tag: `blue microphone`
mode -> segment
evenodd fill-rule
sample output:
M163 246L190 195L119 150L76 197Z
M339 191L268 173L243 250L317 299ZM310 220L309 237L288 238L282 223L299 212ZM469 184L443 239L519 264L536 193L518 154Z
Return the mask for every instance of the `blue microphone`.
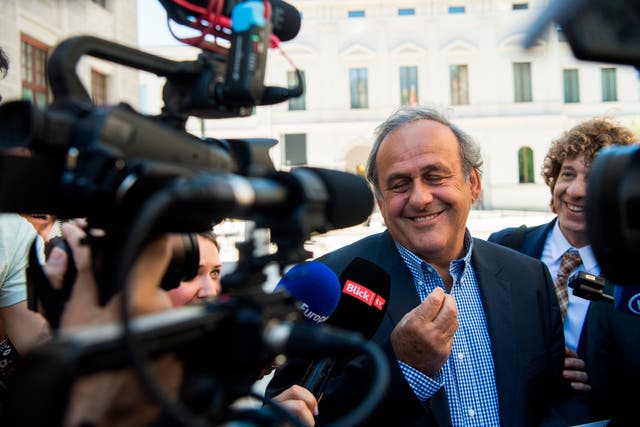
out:
M334 312L340 299L341 289L339 280L335 273L323 263L316 261L309 261L295 265L287 271L275 287L274 291L284 290L292 296L299 302L306 321L310 323L323 323Z
M387 305L390 295L390 277L386 271L371 261L356 256L347 266L340 275L340 284L339 291L343 294L335 311L328 319L327 324L333 327L354 332L360 334L364 339L369 340L373 337L386 315ZM337 361L331 357L326 357L321 359L312 361L299 384L311 392L320 401Z
M640 315L640 285L620 285L616 284L614 287L614 306L617 311L623 312L631 314Z

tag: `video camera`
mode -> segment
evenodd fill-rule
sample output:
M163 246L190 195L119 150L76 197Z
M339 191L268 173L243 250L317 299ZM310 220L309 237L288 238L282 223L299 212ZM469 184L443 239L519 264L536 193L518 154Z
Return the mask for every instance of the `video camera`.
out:
M142 356L176 350L176 342L182 350L199 346L197 352L219 359L238 357L239 345L250 346L251 363L238 370L214 372L224 386L224 403L246 391L264 362L262 352L272 356L281 347L265 344L264 334L280 321L301 319L290 297L266 295L261 286L265 281L264 267L273 261L282 268L310 257L303 244L312 234L360 224L367 219L373 209L373 193L360 176L327 169L300 167L288 172L276 171L267 151L278 141L267 139L200 139L184 131L187 118L192 115L207 118L245 117L258 105L269 105L302 94L304 84L298 71L298 86L293 88L265 87L263 79L268 47L278 43L271 30L272 24L284 39L299 28L299 14L283 1L233 1L233 8L223 10L223 1L161 1L171 19L203 29L210 35L230 41L228 48L211 42L205 35L192 43L204 49L195 61L174 61L92 36L76 36L59 43L49 59L47 70L54 101L42 111L27 101L12 101L0 106L0 212L46 212L61 218L86 218L90 227L105 230L102 236L88 236L102 304L122 289L123 324L92 336L99 341L94 347L87 332L54 342L28 355L20 382L44 390L41 411L23 408L18 397L12 411L21 425L55 424L62 419L70 385L76 376L113 366L126 366L126 353L142 379L146 377ZM256 257L251 239L239 246L240 256L236 270L223 278L223 298L214 304L155 321L142 321L144 336L129 321L126 304L128 271L140 250L153 235L166 232L193 233L209 230L225 217L254 221L256 228L268 228L277 252ZM95 106L75 71L79 59L87 55L165 77L162 112L157 116L145 116L124 103L113 106ZM210 421L221 422L226 415L224 404L219 415ZM297 23L282 22L282 18L295 15ZM34 389L25 387L23 402ZM36 414L53 414L53 418L43 418ZM230 389L237 372L237 387Z

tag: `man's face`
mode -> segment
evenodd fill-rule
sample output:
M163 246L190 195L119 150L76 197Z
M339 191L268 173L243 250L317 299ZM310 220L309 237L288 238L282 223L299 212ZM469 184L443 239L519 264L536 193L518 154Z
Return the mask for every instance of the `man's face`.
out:
M458 141L452 131L445 125L429 120L419 120L404 125L386 136L381 145L376 160L379 185L383 198L377 202L389 231L396 241L422 258L432 263L442 262L446 263L462 255L466 222L472 204L480 194L481 184L477 171L473 169L467 181L463 174Z
M48 236L55 222L56 217L51 215L45 214L19 214L23 217L29 221L35 229L40 236L46 241L48 241Z
M585 165L584 160L584 154L578 156L564 161L561 168L553 191L552 198L553 207L558 216L559 225L564 235L571 244L576 247L582 247L588 244L584 206L586 194L586 181L589 170Z

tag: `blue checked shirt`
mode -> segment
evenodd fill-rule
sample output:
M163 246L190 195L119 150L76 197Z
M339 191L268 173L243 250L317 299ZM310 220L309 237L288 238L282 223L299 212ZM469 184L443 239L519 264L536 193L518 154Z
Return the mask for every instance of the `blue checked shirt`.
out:
M467 230L465 234L466 255L461 259L452 261L449 268L453 279L451 294L456 301L458 321L459 325L454 335L452 350L448 360L433 377L429 377L406 364L398 360L401 369L411 388L421 401L429 400L444 384L453 426L499 426L498 399L491 345L477 281L471 261L473 241ZM443 281L433 267L408 250L396 243L399 253L412 274L421 302L437 287L445 288Z

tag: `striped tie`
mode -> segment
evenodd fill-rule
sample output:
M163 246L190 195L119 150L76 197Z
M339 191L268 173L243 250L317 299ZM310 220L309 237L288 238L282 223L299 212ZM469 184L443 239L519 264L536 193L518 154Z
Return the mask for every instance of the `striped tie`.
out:
M555 284L555 291L559 305L563 322L565 318L568 305L568 291L567 280L569 276L582 262L579 253L574 249L569 249L563 254L560 267Z

